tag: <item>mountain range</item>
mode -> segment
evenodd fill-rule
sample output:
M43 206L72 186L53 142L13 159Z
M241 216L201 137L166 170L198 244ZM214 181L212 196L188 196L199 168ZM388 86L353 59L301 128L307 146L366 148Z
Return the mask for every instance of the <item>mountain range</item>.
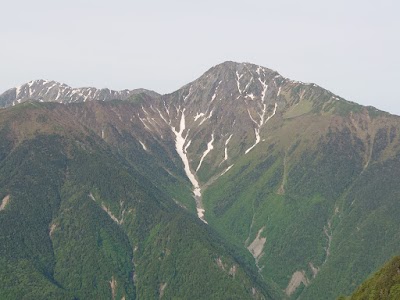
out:
M399 251L400 175L400 117L348 101L317 85L287 79L275 71L249 63L226 62L212 68L199 78L170 94L162 95L143 89L116 91L107 89L75 88L53 81L37 80L9 90L0 95L0 171L0 260L0 295L7 298L94 299L333 299L352 292L361 282Z

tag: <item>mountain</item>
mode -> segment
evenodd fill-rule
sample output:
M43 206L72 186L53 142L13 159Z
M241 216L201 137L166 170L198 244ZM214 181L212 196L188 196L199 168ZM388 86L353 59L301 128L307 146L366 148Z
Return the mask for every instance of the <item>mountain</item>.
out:
M367 280L355 291L351 297L345 298L346 297L339 298L344 300L346 299L350 300L369 299L373 300L378 299L391 299L395 300L400 298L400 257L396 257L386 263L384 267Z
M67 103L93 101L106 101L118 99L119 100L126 100L135 95L143 93L155 97L159 96L158 94L152 91L142 89L115 91L107 88L103 89L98 89L90 87L82 88L71 88L70 86L55 81L39 80L35 80L14 88L9 89L0 96L0 106L5 107L15 105L26 101L33 100L43 102L54 102Z
M111 93L107 98L83 97L71 97L72 91L60 98L41 82L24 98L13 88L0 96L0 103L7 108L0 110L0 124L5 137L2 148L0 172L8 181L0 195L6 208L0 217L12 224L18 219L9 220L6 213L13 208L13 192L6 186L20 180L28 188L35 184L23 181L27 174L15 179L9 175L15 166L32 164L25 152L15 161L7 162L20 146L40 138L55 138L40 144L45 154L53 147L75 166L75 170L66 164L54 189L61 193L57 204L72 198L79 203L88 199L98 204L103 215L116 223L133 218L125 213L132 208L147 226L137 224L123 225L123 236L131 243L124 246L128 249L139 243L148 250L140 254L137 264L138 278L146 278L146 282L124 280L138 297L144 297L143 291L156 290L155 282L159 285L158 294L171 298L180 280L176 274L195 274L196 280L188 280L187 285L197 282L198 290L211 292L206 298L215 297L217 291L233 291L242 286L239 300L251 295L254 287L256 297L299 299L334 299L343 294L348 294L385 261L399 252L399 190L400 118L370 107L365 107L348 101L316 85L290 80L270 69L247 63L225 62L210 69L198 79L167 95L145 92L119 94ZM167 265L168 272L155 266L159 253L171 253L162 247L170 235L176 238L169 243L177 247L175 262ZM199 276L206 270L211 272L216 264L221 272L239 268L243 271L239 280L236 275L219 290L222 274ZM192 246L196 239L202 253L213 253L203 268L178 269L178 265L189 266L198 259ZM34 267L64 291L75 291L80 282L59 281L52 267L45 273ZM43 225L43 236L64 212L57 208ZM200 236L185 244L181 235L182 224L193 224L185 237ZM128 200L121 204L120 199L135 199L138 190L149 197L127 207ZM69 243L71 236L63 236L64 244L57 250L65 254L76 247ZM81 219L72 222L69 217L64 221L78 228L87 228ZM4 251L21 245L22 240L11 239ZM33 193L34 198L50 204L53 198ZM49 251L49 265L59 264L54 252ZM43 158L42 163L50 175L54 167ZM129 173L128 179L118 180L119 169ZM178 212L185 221L179 224L172 222ZM86 156L71 155L70 150L76 148ZM23 255L24 259L43 260L40 256ZM113 277L105 263L104 270L107 278ZM128 188L130 180L138 182L139 186ZM122 191L114 197L110 195L114 189ZM130 298L126 289L118 295ZM78 276L79 270L71 266L71 272ZM100 222L93 230L102 231ZM111 292L109 282L103 288ZM69 174L78 179L71 183ZM159 214L167 215L161 223ZM145 262L153 262L151 268L146 266ZM92 244L87 251L97 249ZM92 272L84 278L94 278ZM86 298L77 292L73 296ZM91 206L86 213L95 212ZM57 270L63 272L65 264ZM161 287L168 281L165 291ZM150 245L157 245L153 252ZM186 255L186 248L193 250ZM166 273L168 280L161 279ZM49 247L54 244L50 238ZM75 209L69 214L76 215Z
M164 172L152 173L152 183L141 170L153 161L139 143L132 144L133 157L124 157L117 147L112 146L112 133L118 138L118 132L107 132L110 144L75 116L76 111L83 113L86 105L65 105L54 103L25 103L0 111L0 197L1 201L0 218L0 298L5 299L185 299L272 299L275 292L266 285L240 252L222 239L217 233L180 206L162 187L169 180L176 180L179 189L179 180ZM109 113L116 106L125 111L124 103L101 103ZM91 106L86 109L95 112Z

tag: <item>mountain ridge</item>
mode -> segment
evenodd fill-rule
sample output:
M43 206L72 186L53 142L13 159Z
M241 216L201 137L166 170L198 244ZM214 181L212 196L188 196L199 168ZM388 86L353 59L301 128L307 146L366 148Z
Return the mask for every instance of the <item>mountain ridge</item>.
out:
M1 94L0 93L0 106L4 107L12 105L12 101L19 103L31 96L35 99L35 97L41 98L44 95L34 91L30 93L26 91L27 87L31 87L34 85L46 87L48 92L53 88L63 88L69 90L71 90L69 96L73 96L73 94L83 94L82 91L94 93L104 92L108 91L110 95L114 95L125 99L129 93L138 93L143 92L153 96L160 96L160 94L151 90L141 88L117 90L113 90L108 88L84 87L72 87L64 83L52 80L40 79L36 79L8 89ZM201 76L178 89L179 90L201 78L203 76L218 69L228 68L229 69L236 68L234 69L249 67L256 68L261 68L275 75L293 83L308 85L319 86L314 83L308 83L300 81L292 80L279 74L278 71L247 62L225 61L210 68ZM77 102L91 100L110 100L103 93L102 98L92 99L86 93L83 95L78 95L83 98L74 98L74 100L68 102ZM56 94L53 101L57 101L61 102L65 96L63 96ZM6 101L1 101L5 97L5 93L9 99ZM168 95L175 92L169 92L162 95ZM30 96L26 96L27 93Z
M43 136L64 136L77 141L78 148L96 154L103 147L110 147L115 155L134 169L135 178L150 188L155 187L167 198L208 225L202 225L215 231L235 246L244 257L250 256L254 269L289 299L318 299L325 297L332 299L341 294L346 294L387 258L393 256L400 247L395 229L399 226L396 184L398 160L400 153L400 117L347 101L315 84L306 84L284 78L275 71L248 63L225 62L210 69L198 78L172 93L163 95L135 94L125 100L108 98L104 101L68 101L64 104L29 101L1 110L0 124L4 130L9 129L16 144ZM116 202L101 200L114 222L124 220L123 208ZM13 194L7 200L6 208L13 204ZM369 247L374 244L386 245L386 247ZM82 136L87 136L90 141L82 142ZM371 248L367 254L359 249ZM93 192L93 199L102 198ZM217 264L221 269L224 264L217 260ZM57 95L47 95L54 100Z

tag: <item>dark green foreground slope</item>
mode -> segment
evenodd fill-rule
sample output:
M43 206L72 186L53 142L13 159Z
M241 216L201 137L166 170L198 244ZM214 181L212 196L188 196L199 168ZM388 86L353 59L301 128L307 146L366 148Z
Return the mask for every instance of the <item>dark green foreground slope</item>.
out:
M400 299L400 256L394 258L384 266L381 270L376 273L370 278L363 283L354 293L351 297L341 297L340 300L362 300L366 299L371 300L395 300Z
M237 299L260 299L278 297L259 280L257 272L243 264L244 257L240 257L232 247L228 247L209 227L180 207L160 189L142 177L136 169L113 149L87 128L69 116L54 115L54 106L24 104L13 109L0 111L0 200L3 206L0 215L0 299Z

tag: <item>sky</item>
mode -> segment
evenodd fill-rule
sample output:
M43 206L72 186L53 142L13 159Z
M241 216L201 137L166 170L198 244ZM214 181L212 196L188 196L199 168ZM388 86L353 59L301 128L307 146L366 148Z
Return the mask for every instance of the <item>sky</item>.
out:
M211 67L225 61L249 62L276 70L283 76L296 80L315 83L348 100L376 107L400 115L400 97L398 91L400 75L400 1L394 0L367 1L353 0L326 1L322 0L263 0L232 1L224 0L183 1L177 0L164 1L80 0L59 1L41 0L12 0L1 4L0 33L0 92L34 79L56 80L74 87L93 86L99 88L123 89L146 88L162 93L170 93L200 76Z

